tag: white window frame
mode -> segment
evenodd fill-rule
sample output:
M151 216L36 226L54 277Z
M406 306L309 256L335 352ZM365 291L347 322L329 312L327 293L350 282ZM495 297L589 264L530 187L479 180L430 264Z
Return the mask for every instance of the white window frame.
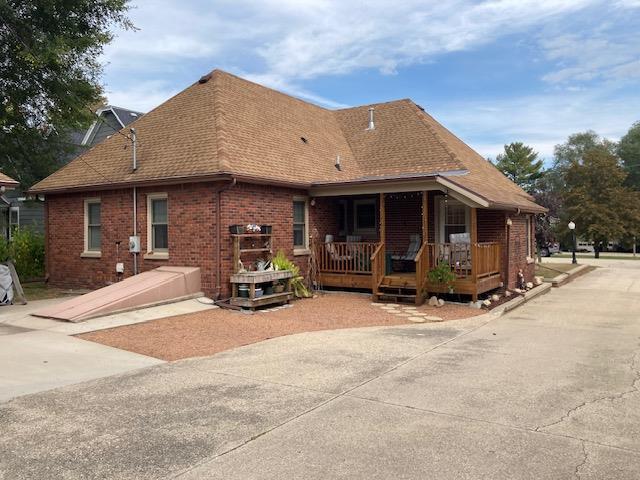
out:
M169 241L169 209L168 194L165 192L160 192L147 195L147 252L144 256L145 259L167 259L169 256L168 244L166 249L154 249L153 241L152 220L152 202L155 200L167 200L167 244Z
M93 197L84 199L84 249L80 257L95 258L101 258L102 236L102 203L100 197ZM89 250L89 204L100 204L100 218L101 216L100 225L100 231L101 235L100 248L99 250Z
M376 209L376 198L368 198L366 199L355 199L353 202L353 230L354 234L359 235L375 235L378 230L378 221ZM374 228L360 228L358 225L358 207L363 205L373 205L374 209Z
M11 206L9 209L8 227L9 239L10 240L11 240L13 236L13 232L12 227L15 225L19 230L20 226L20 211L19 206ZM17 223L13 223L11 220L12 212L16 212Z
M449 243L449 239L445 239L445 200L443 196L436 197L438 208L436 209L437 217L436 225L438 226L437 238L440 243ZM465 210L465 229L467 233L471 233L470 218L470 207L457 199L453 199L449 196L447 200L448 205L464 206Z
M294 196L291 203L292 207L292 243L293 241L294 212L294 202L304 202L305 206L304 211L305 218L304 219L304 224L303 245L293 245L294 255L306 255L310 254L309 241L309 198L305 196Z

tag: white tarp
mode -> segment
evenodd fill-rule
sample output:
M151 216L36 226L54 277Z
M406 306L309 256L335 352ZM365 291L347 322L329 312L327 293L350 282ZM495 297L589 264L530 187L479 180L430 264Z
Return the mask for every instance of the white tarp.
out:
M9 267L5 265L0 265L0 305L8 305L12 304L14 294L13 289L13 284Z

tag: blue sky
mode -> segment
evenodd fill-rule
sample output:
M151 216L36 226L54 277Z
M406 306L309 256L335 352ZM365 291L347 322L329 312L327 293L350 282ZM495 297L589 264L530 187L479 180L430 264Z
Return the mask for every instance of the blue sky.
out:
M533 146L546 160L551 158L554 146L572 133L589 129L616 141L640 115L640 0L503 0L481 1L455 0L424 1L402 0L335 1L323 0L206 1L202 0L133 0L130 16L138 30L119 33L103 54L105 87L109 101L115 105L148 111L214 68L220 68L321 105L336 108L410 97L485 157L494 157L506 142L522 141Z

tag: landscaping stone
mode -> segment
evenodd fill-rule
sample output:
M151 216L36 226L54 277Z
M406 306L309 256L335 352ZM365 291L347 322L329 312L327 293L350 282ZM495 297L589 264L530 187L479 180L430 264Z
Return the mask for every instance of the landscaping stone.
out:
M431 306L437 306L438 304L438 299L436 296L432 296L429 298L428 305Z
M512 296L512 292L508 290L506 291L505 292L505 297L509 297Z
M487 307L491 305L491 300L487 299L482 302L484 306L488 306Z
M445 305L445 301L442 299L438 299L437 302L437 306L440 307L444 306Z
M534 286L535 285L531 282L527 282L526 284L526 288L528 289L532 289Z
M409 319L408 320L415 323L425 323L427 320L425 316L411 316L407 318Z
M500 300L500 296L496 294L493 294L491 297L491 301L496 302Z
M543 277L539 276L535 276L534 279L534 281L535 285L539 285L538 286L542 284L544 280Z

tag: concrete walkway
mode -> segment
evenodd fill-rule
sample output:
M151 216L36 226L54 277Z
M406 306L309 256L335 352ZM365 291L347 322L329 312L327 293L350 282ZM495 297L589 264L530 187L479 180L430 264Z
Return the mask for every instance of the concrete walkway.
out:
M0 403L21 395L34 393L163 363L157 359L83 340L70 335L146 321L153 319L198 311L213 307L199 303L196 299L111 315L78 323L71 323L30 316L32 312L68 299L62 298L30 302L26 305L16 305L0 308Z
M640 479L640 295L632 293L640 278L639 267L598 269L490 323L476 319L445 323L322 332L283 337L205 358L166 364L16 399L0 407L0 479L45 478L316 479L339 478L384 479Z

